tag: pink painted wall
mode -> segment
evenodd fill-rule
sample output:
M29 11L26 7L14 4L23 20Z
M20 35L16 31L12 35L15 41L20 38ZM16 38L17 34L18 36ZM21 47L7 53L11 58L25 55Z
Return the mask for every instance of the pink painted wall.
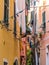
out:
M41 8L41 12L38 13L40 13L38 23L41 24L42 24L42 12L45 11L46 13L46 33L44 35L43 39L41 40L41 44L40 57L40 65L46 65L46 45L49 44L49 32L48 34L49 28L49 21L48 23L49 17L49 6L44 9ZM39 21L40 21L40 22L39 23Z

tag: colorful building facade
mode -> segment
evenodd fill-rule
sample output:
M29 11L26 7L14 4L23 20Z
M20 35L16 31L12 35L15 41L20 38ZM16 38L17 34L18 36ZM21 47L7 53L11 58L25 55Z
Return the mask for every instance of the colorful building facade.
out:
M47 0L41 0L43 1L40 0L39 3L38 18L38 22L37 22L39 26L38 30L39 31L37 32L42 34L42 37L40 45L40 52L39 65L49 65L49 61L48 63L49 57L49 31L48 33L49 29L49 21L48 23L49 19L49 12L48 14L49 9L48 11L49 6L48 5L49 1Z
M23 3L22 2L20 3L20 1L17 2L20 3L20 4L18 4L18 9L19 9L18 13L19 13L19 11L24 10L22 13L18 14L18 16L17 15L15 16L15 14L17 14L17 13L15 13L15 4L16 2L15 2L16 0L14 1L14 0L8 0L8 1L7 0L4 1L2 0L2 1L0 1L0 65L3 65L3 64L5 65L6 64L7 65L8 64L8 65L13 65L13 64L16 65L17 64L17 65L20 65L20 45L22 43L21 40L19 39L20 38L20 19L21 19L21 23L24 23L24 25L23 24L21 25L23 29L22 30L23 33L25 33L25 10L24 9L25 9L25 5L24 6L23 5L25 3L25 0L24 1ZM17 17L16 19L15 17ZM22 5L21 4L22 3ZM18 31L16 32L16 31ZM15 63L17 63L15 64ZM20 6L21 5L21 6ZM23 9L24 8L24 9Z

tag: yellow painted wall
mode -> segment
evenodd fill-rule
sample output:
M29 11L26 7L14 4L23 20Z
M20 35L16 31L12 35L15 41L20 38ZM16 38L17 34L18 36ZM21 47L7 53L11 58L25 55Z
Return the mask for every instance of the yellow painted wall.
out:
M0 23L0 65L3 65L3 59L6 59L7 60L9 65L13 65L14 59L17 57L19 61L20 61L20 43L19 45L20 41L15 38L13 32L13 24L14 26L13 22L15 22L13 20L15 19L9 19L9 29L11 29L12 31L7 31L7 30L4 26L1 30L2 25ZM3 20L4 14L4 0L0 0L0 20ZM9 17L13 16L14 14L13 15L14 9L13 10L14 6L14 0L8 0L10 1L9 4ZM20 65L20 62L18 64Z

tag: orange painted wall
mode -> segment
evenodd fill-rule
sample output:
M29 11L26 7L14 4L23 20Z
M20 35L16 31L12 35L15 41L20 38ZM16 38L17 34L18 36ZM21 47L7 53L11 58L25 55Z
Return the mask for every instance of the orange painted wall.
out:
M17 58L18 60L18 64L20 65L20 47L19 43L22 43L17 39L15 38L13 33L14 29L14 23L13 25L14 21L14 17L13 20L11 17L9 20L9 29L13 31L7 31L7 28L6 30L5 25L1 30L2 25L0 23L0 65L3 65L4 58L5 59L7 60L9 65L13 65L15 59ZM14 14L14 0L9 0L9 17L13 16ZM2 21L4 17L4 0L0 0L0 20Z

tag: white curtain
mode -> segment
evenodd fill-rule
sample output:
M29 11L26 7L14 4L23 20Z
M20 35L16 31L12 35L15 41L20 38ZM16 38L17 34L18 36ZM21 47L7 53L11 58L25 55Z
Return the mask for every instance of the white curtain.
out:
M25 33L26 31L26 27L25 16L25 10L23 9L25 9L25 0L15 0L16 10L16 15L18 12L19 17L18 18L19 25L22 27L22 32ZM21 12L20 14L19 12L23 10L24 10L23 12ZM21 26L21 25L22 25L23 26Z

